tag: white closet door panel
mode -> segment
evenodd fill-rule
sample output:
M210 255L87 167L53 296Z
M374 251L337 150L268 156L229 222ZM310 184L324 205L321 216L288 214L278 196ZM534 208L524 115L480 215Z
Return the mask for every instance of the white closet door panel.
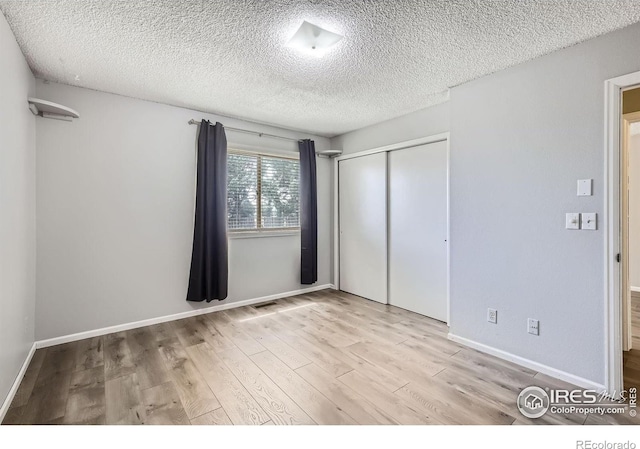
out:
M382 303L387 303L387 270L386 167L386 152L339 161L339 201L340 249L340 289L350 293Z
M392 151L389 155L389 303L442 321L447 321L448 290L447 286L448 272L447 248L448 220L447 216L448 204L448 159L446 142L437 142L403 150Z

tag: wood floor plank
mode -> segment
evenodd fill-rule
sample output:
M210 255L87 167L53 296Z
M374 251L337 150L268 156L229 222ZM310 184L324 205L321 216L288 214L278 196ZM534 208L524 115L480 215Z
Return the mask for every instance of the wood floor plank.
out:
M220 404L202 376L193 363L181 345L176 342L165 344L160 348L165 364L174 383L181 401L189 419L191 419L219 408Z
M392 336L388 339L372 330L362 323L354 323L355 319L350 319L340 318L341 315L348 316L345 314L328 313L330 309L313 308L311 311L311 320L334 333L339 334L348 339L353 343L364 342L374 342L382 344L394 344L405 339L407 337L391 342L396 339Z
M465 348L460 345L450 340L444 339L440 336L419 334L419 332L407 332L410 338L399 344L417 350L428 351L431 353L436 354L442 357L448 357L453 355Z
M270 324L276 324L280 327L290 331L294 331L302 328L305 326L304 322L299 319L299 317L294 313L301 308L308 307L310 305L299 305L291 304L289 308L280 311L269 317Z
M387 315L387 321L398 321L415 318L420 319L424 319L424 317L402 309L363 298L344 292L337 292L336 296L349 303L354 307L362 307L381 312Z
M313 363L333 376L337 377L350 371L354 368L332 355L324 349L301 337L292 331L278 333L278 337L307 358Z
M353 301L347 300L337 295L316 295L312 300L317 303L326 305L327 306L340 311L343 313L354 314L357 316L372 318L377 320L382 323L390 324L398 322L398 318L388 314L388 313L370 308Z
M140 328L126 332L126 337L137 376L140 388L143 390L164 384L171 380L170 376L159 350L158 343L152 333L146 328Z
M385 388L392 392L409 383L409 380L397 376L380 367L372 364L366 360L353 353L348 351L344 347L336 348L330 345L329 341L323 336L318 335L312 332L300 332L296 332L307 340L320 348L353 369L357 369L359 372L372 381L377 382Z
M229 349L235 346L232 341L228 339L219 332L207 317L201 315L172 322L172 325L181 343L185 348L206 342L217 351Z
M105 379L108 380L127 375L133 374L136 370L135 364L128 345L125 332L119 332L104 336L104 355Z
M235 376L207 343L203 343L186 349L190 357L194 362L225 411L232 424L259 425L270 420L270 418Z
M408 339L408 335L399 331L390 324L379 321L363 312L346 314L340 310L330 306L322 309L317 308L313 310L318 314L339 322L341 321L357 328L360 332L364 331L366 338L375 341L383 341L384 343L397 344Z
M355 420L358 424L367 425L396 424L392 417L383 411L378 409L364 398L341 382L337 380L330 374L313 364L309 364L296 370L299 375L311 385Z
M131 425L137 425L144 424L146 420L146 416L141 393L139 387L136 372L130 374L119 376L111 379L107 379L105 383L106 424Z
M49 377L56 373L68 371L73 371L75 367L75 363L78 346L76 342L73 342L50 347L46 349L45 357L36 382L36 384L46 382Z
M359 343L348 347L344 350L350 352L378 366L399 377L416 382L420 382L423 378L432 376L443 370L445 366L424 360L415 363L411 357L406 357L401 348L396 348L387 352L382 346L371 344Z
M46 354L46 349L38 349L34 354L17 391L12 402L11 407L19 407L27 404L34 388Z
M388 344L389 342L384 335L379 335L374 332L368 330L367 328L354 326L349 323L334 316L328 315L321 311L315 309L311 312L317 315L318 319L322 321L324 326L332 331L332 332L342 334L345 338L349 338L355 342L353 343L364 342L373 342L383 344Z
M274 423L279 424L316 424L313 420L290 398L245 355L238 349L221 352L219 356L230 370L249 392L260 406L269 416Z
M300 367L311 363L311 361L301 353L287 344L277 336L273 334L269 334L265 332L262 337L258 339L262 346L266 348L288 366L289 368L294 370Z
M384 410L392 416L394 420L401 424L412 424L416 425L437 424L437 421L419 409L406 403L399 397L370 381L358 372L354 370L337 378L346 385L374 404L380 409Z
M326 321L313 312L313 308L317 306L320 307L323 305L319 304L312 307L306 305L303 307L299 306L293 307L286 311L287 323L282 319L283 313L277 313L273 315L260 317L260 320L252 319L247 322L250 323L253 321L269 323L264 328L270 328L275 331L296 331L311 327L317 330L323 330L329 334L333 332L325 327ZM354 340L347 338L345 345L355 342ZM343 336L342 341L345 340Z
M428 318L420 319L404 317L401 321L394 323L394 327L409 333L428 336L435 336L444 339L447 335L447 327L442 323Z
M213 411L195 418L191 419L191 425L232 425L232 423L222 407L218 409Z
M46 348L44 358L31 394L23 411L22 418L26 424L44 423L64 417L69 390L72 372L75 366L75 359L77 346L74 342Z
M69 392L69 388L72 374L72 370L58 371L53 372L47 376L42 376L42 370L38 378L36 384L30 397L22 412L21 419L27 424L45 423L56 419L63 418L66 410L66 404Z
M256 339L262 338L266 334L277 334L277 333L291 330L289 326L282 325L280 320L273 319L279 315L278 313L271 314L267 314L253 318L249 320L237 322L235 325L242 328ZM297 329L304 327L302 324L298 326L293 326Z
M395 394L429 414L434 416L440 423L459 425L470 424L483 425L498 424L503 425L512 424L515 418L505 413L453 388L448 388L431 379L425 388L425 382L419 385L410 383L395 392Z
M103 336L98 336L77 342L78 347L76 356L75 371L80 371L87 370L104 365L103 342Z
M401 357L420 363L426 363L443 366L446 366L451 363L451 357L460 351L457 351L453 354L447 354L441 351L437 348L431 347L420 341L411 338L397 345L397 348Z
M193 317L178 320L171 322L174 331L183 346L186 347L197 345L205 342L205 335L202 331L202 327L198 326Z
M243 322L263 315L269 312L259 312L255 309L251 307L242 307L240 308L236 308L230 309L220 312L228 317L232 322L237 323Z
M104 369L102 365L97 366L83 371L77 371L72 374L66 408L63 420L63 424L106 424L105 381Z
M451 357L450 361L461 361L460 366L464 366L465 368L475 372L480 373L484 376L493 376L509 380L515 384L528 386L537 372L533 370L519 366L515 364L490 355L481 353L472 349L468 348L460 351Z
M142 398L145 410L146 419L145 424L168 425L189 425L190 421L183 407L175 387L171 380L166 383L149 388L142 391Z
M210 320L209 320L203 315L194 317L194 319L196 324L201 330L206 342L217 352L227 350L235 347L235 344L221 333L219 331Z
M355 421L335 404L328 399L291 369L273 354L269 351L265 351L251 356L251 360L264 372L292 399L318 424L355 424Z
M176 336L170 322L164 322L153 325L145 327L151 335L153 335L155 339L158 343L175 338Z
M10 407L5 416L2 422L2 425L23 425L36 424L38 423L28 422L25 415L26 410L26 406L22 406Z
M628 367L634 369L640 369L640 352L636 349L632 349L632 350L627 352L628 356L625 356L624 361L624 367L626 368Z
M436 375L436 379L470 395L484 400L489 404L508 413L508 410L513 410L513 402L521 390L514 387L510 384L506 384L497 379L483 379L470 374L456 366L450 366Z
M321 339L331 346L337 348L349 346L360 341L361 340L353 338L344 335L340 332L336 332L324 325L310 322L304 328L294 332L304 337L309 337Z
M386 368L369 361L367 357L364 357L346 347L347 348L341 348L341 352L346 356L346 358L351 360L351 363L358 372L365 377L381 386L387 390L393 392L402 387L408 384L411 381L396 372L389 372Z
M217 331L232 342L247 355L252 355L259 352L261 352L266 349L251 336L239 328L233 325L233 323L228 320L224 320L224 314L213 313L206 316Z

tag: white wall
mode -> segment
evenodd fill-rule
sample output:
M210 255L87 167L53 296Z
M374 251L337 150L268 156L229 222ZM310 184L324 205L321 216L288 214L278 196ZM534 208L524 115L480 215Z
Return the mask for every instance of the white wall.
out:
M37 81L38 97L64 104L77 110L82 118L71 123L41 119L37 120L37 189L38 201L37 234L38 241L36 338L43 339L187 311L220 303L189 303L185 301L189 273L193 228L196 141L197 127L187 124L188 120L204 118L231 126L300 138L306 135L185 109L78 88ZM291 291L306 287L299 284L300 235L229 240L230 271L229 296L225 303ZM327 159L318 159L319 275L317 285L330 283L331 166ZM297 151L297 143L227 132L230 147L253 147L283 151ZM329 139L312 136L318 150L329 149Z
M3 16L0 12L0 234L0 405L4 401L34 341L35 269L35 118L28 108L27 98L35 93L35 81Z
M604 384L604 234L603 230L604 116L604 80L640 70L640 61L635 56L640 36L640 24L624 29L499 72L451 89L449 106L442 105L332 139L332 147L351 152L445 131L449 118L451 138L451 333L525 358L600 384ZM564 227L565 212L598 212L599 226L598 231L566 231ZM593 178L594 196L576 197L576 180ZM540 337L527 334L527 317L540 319ZM487 307L498 308L498 325L486 323Z
M334 137L331 142L332 149L342 149L345 154L372 149L417 138L438 134L449 131L449 103L445 102L407 115L354 131L349 133Z
M633 26L451 89L451 196L451 295L451 333L512 353L601 384L604 380L604 240L604 80L640 70L640 60L634 57L640 37L640 25ZM569 231L564 229L565 212L597 212L599 220L598 231ZM594 196L576 197L576 180L593 178ZM527 317L540 319L540 336L527 335ZM487 307L498 308L499 323L494 326L485 321Z
M630 286L635 290L640 291L640 133L630 135L629 144L629 227L630 231L629 236L629 258L629 274ZM640 123L636 123L635 126L639 128Z

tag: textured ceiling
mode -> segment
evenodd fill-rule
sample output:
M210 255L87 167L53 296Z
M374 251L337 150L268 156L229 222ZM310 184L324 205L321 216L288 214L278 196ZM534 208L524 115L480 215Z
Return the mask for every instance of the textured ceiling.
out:
M54 81L332 136L414 111L447 99L447 88L555 50L640 21L640 0L432 0L362 1L330 0L112 1L35 0L13 1L0 0L0 6L36 76ZM284 46L304 19L345 37L322 58L306 55Z

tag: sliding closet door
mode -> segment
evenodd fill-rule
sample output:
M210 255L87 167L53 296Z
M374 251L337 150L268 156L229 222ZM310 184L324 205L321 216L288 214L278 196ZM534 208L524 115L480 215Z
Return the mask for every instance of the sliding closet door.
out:
M339 197L340 289L359 296L387 304L387 271L386 180L386 152L339 161Z
M447 295L448 261L447 254L448 214L448 159L446 142L438 142L430 144L389 152L389 303L442 321L447 321Z

